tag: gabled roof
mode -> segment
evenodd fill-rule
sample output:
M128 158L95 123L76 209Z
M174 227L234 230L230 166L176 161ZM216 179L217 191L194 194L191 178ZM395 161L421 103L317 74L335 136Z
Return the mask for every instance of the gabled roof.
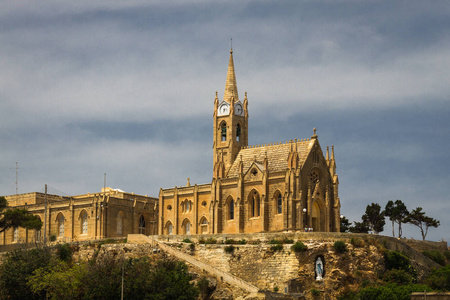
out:
M233 164L230 168L226 176L228 178L237 177L239 172L239 164L242 158L243 166L243 173L245 174L255 161L261 164L266 156L268 160L268 168L269 172L285 171L288 166L288 158L292 148L293 151L297 150L299 158L299 164L303 164L315 142L314 138L313 140L296 141L289 142L282 144L278 143L262 146L253 146L241 149L237 156L237 157Z

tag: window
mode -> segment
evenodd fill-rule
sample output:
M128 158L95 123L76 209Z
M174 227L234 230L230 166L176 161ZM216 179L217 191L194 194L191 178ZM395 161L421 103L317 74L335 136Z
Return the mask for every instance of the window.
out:
M250 198L249 205L250 203L249 212L250 217L259 217L260 215L260 204L259 195L256 191L254 191L250 193Z
M88 217L87 212L84 211L82 214L82 224L81 233L83 234L87 234L88 232Z
M208 232L208 222L206 218L204 217L201 222L200 225L202 235L203 234L209 233Z
M240 124L237 124L236 129L236 141L240 142L238 141L240 141L241 132L241 128Z
M19 242L19 229L18 227L14 227L13 236L13 242L15 243Z
M145 220L142 214L141 217L139 219L139 233L142 234L146 234L146 225Z
M119 211L119 215L118 213L116 220L117 225L116 230L118 235L122 235L123 225L123 218L121 213Z
M190 233L191 225L189 221L187 221L185 225L185 234L189 235L191 232Z
M280 214L282 213L282 198L281 194L278 194L277 201L277 213Z
M232 199L229 204L229 219L232 220L234 219L234 200Z
M173 225L170 223L169 222L168 229L168 234L171 235L173 234Z
M58 223L59 232L59 236L62 237L64 236L64 225L65 219L63 215L61 214L58 220L59 224Z
M221 141L226 141L227 137L227 130L226 123L222 123L221 128Z

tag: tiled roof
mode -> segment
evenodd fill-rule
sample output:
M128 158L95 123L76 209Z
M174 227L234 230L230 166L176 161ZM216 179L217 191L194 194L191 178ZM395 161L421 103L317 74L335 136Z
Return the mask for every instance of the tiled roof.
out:
M314 144L314 140L304 140L295 142L294 141L281 144L277 143L263 146L251 146L240 150L235 161L229 170L226 177L234 177L238 176L238 171L239 163L242 158L243 164L243 171L245 174L252 164L253 162L262 163L266 154L268 159L268 168L269 172L285 171L287 168L289 155L291 148L295 151L295 147L297 146L297 150L299 157L299 163L303 164L310 150Z

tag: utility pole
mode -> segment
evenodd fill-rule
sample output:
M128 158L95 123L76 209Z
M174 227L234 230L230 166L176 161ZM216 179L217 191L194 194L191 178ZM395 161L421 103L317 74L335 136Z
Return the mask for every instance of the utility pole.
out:
M47 238L46 234L47 220L47 206L48 202L47 197L47 184L45 184L45 203L44 220L44 245L45 247Z

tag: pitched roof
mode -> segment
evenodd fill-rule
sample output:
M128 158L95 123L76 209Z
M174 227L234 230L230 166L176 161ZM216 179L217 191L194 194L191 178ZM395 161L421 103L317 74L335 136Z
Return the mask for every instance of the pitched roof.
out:
M251 166L253 162L262 163L267 155L268 163L268 168L269 172L285 171L288 166L288 160L291 149L291 146L294 151L296 146L299 158L299 163L303 164L316 140L302 140L297 142L293 141L282 144L278 143L261 146L251 146L241 149L229 170L226 177L230 178L238 176L239 170L239 164L242 158L243 164L243 172L246 173Z

